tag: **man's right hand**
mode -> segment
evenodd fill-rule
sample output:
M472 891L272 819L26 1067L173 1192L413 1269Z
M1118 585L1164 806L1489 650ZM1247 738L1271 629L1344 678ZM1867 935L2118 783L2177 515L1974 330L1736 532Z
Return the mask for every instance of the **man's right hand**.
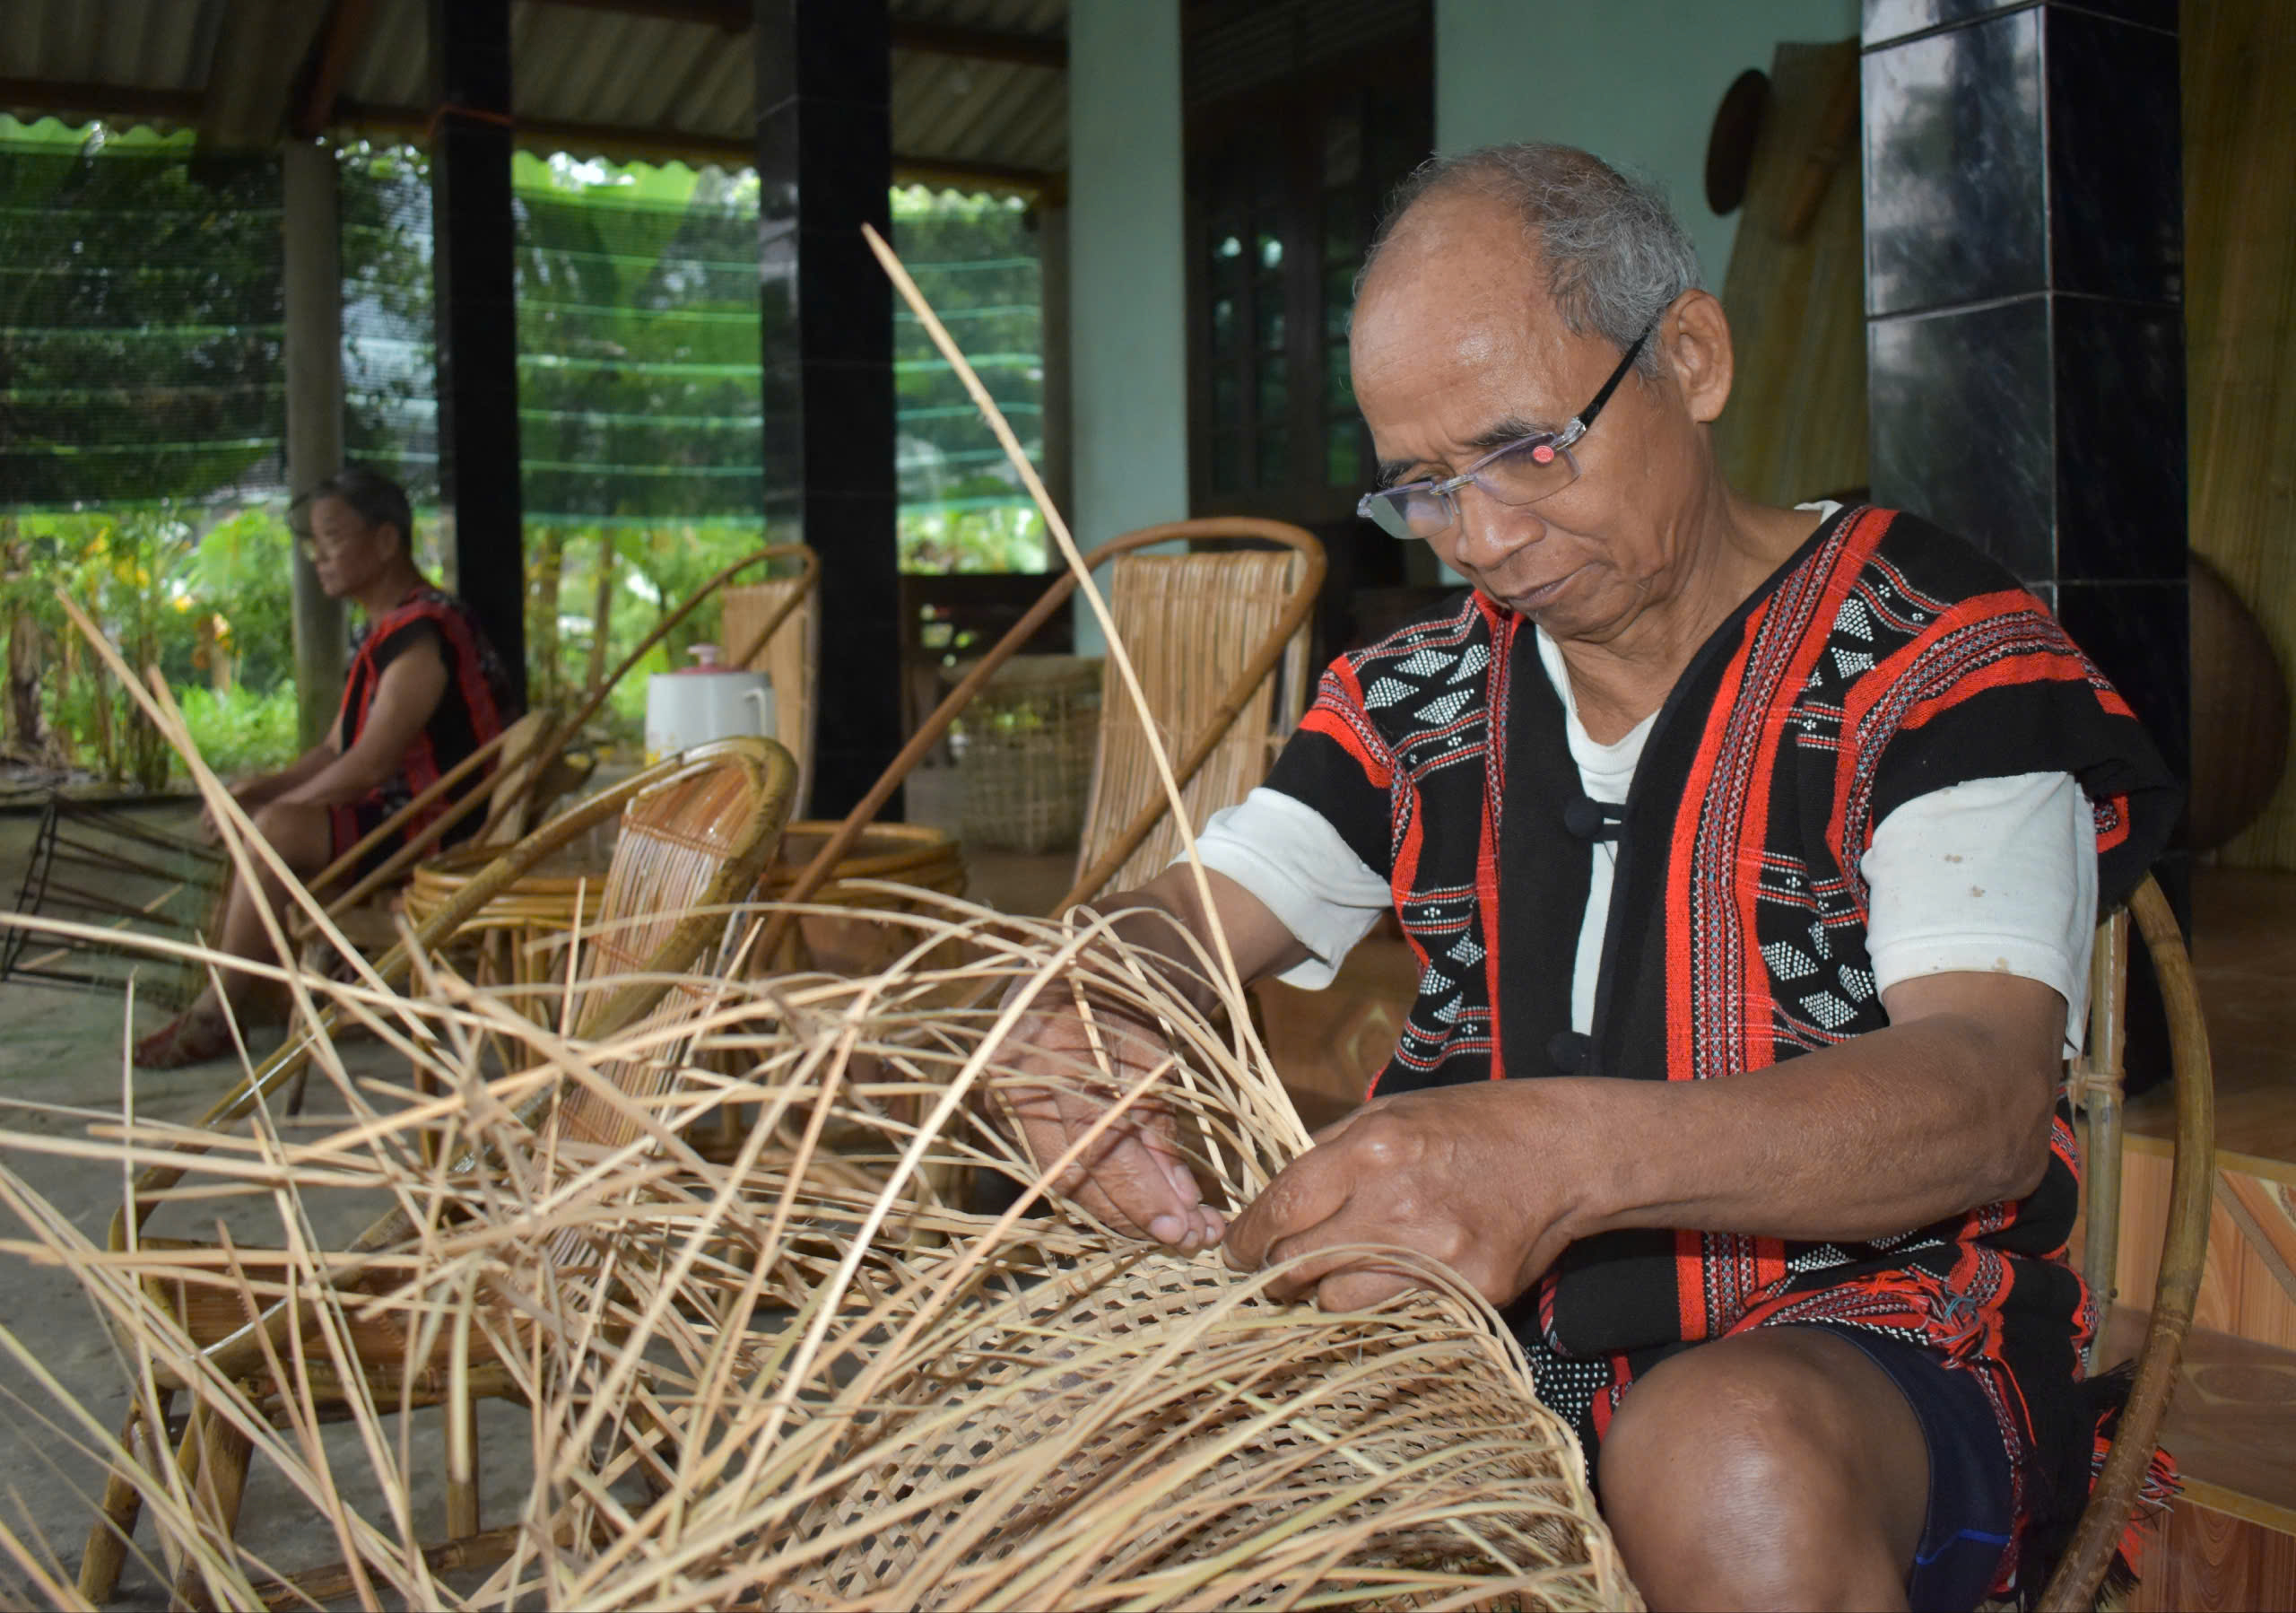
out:
M1170 1059L1166 1041L1153 1025L1098 998L1081 1007L1068 981L1048 981L1005 1041L998 1059L1002 1075L998 1097L1039 1171L1059 1159L1109 1112L1120 1094L1152 1077ZM1218 1243L1227 1225L1221 1213L1203 1202L1201 1188L1176 1141L1171 1110L1152 1094L1132 1103L1050 1186L1112 1228L1191 1253Z
M1166 1036L1151 1019L1099 995L1090 998L1090 1020L1071 979L1046 982L1000 1051L1001 1103L1040 1169L1060 1157L1106 1113L1118 1095L1153 1076L1171 1057ZM1129 1105L1051 1186L1112 1227L1191 1253L1218 1243L1227 1233L1226 1216L1208 1205L1177 1139L1171 1110L1152 1093ZM1175 865L1140 887L1107 898L1100 910L1114 915L1117 936L1144 959L1162 958L1182 966L1168 978L1203 1013L1216 1007L1209 991L1187 983L1200 963L1179 940L1183 931L1210 954L1215 925L1224 935L1239 978L1248 984L1291 967L1307 957L1306 949L1258 899L1228 876Z

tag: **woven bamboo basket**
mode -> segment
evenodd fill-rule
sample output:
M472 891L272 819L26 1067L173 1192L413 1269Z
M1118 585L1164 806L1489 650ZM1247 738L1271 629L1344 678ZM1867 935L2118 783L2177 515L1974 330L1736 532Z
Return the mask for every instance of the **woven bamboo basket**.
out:
M1074 848L1083 825L1100 725L1100 671L1097 659L1067 656L1015 657L985 686L956 726L963 839L970 844L1036 853ZM946 670L951 682L962 679L962 665Z
M798 1574L784 1605L904 1606L917 1599L1057 1607L1383 1601L1411 1580L1418 1591L1508 1588L1523 1606L1626 1606L1632 1594L1587 1499L1576 1447L1555 1437L1492 1333L1426 1299L1342 1318L1272 1303L1216 1261L1126 1250L1083 1261L979 1309L891 1390L839 1453L852 1478L792 1521L793 1556L816 1542L834 1547Z

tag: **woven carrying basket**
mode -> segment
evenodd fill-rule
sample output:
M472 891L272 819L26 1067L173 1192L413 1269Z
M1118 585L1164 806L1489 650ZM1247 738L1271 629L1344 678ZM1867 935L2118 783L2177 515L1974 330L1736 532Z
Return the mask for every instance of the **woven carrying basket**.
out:
M1400 1591L1480 1590L1496 1605L1563 1609L1633 1607L1637 1599L1592 1505L1576 1443L1535 1401L1503 1347L1465 1312L1425 1298L1344 1318L1267 1302L1218 1261L1129 1250L1091 1259L973 1311L911 1373L895 1379L834 1459L851 1478L800 1516L778 1543L796 1573L769 1605L892 1607L928 1594L954 1604L1110 1608L1130 1605L1388 1604Z
M1077 656L1015 657L979 693L955 728L961 783L961 834L968 844L1035 853L1074 848L1083 820L1099 730L1101 678L1099 660ZM961 665L947 671L952 681L963 676Z

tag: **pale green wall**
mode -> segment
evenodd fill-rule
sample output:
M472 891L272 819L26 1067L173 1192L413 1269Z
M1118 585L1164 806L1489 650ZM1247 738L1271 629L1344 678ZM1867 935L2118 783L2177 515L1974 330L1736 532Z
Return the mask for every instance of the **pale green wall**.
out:
M1183 195L1178 0L1072 0L1068 22L1070 152L1070 308L1074 506L1068 513L1080 545L1086 549L1126 531L1187 515L1187 479ZM1101 635L1080 600L1075 623L1080 652L1098 653Z
M1069 26L1073 507L1067 513L1084 548L1140 526L1185 516L1187 503L1183 191L1178 0L1072 0ZM1435 0L1437 144L1446 150L1519 138L1574 143L1658 180L1695 239L1709 284L1719 288L1736 222L1708 212L1701 189L1706 135L1723 90L1746 66L1767 67L1775 43L1837 40L1857 33L1859 0ZM1080 606L1077 625L1079 650L1097 653L1099 632Z
M1839 41L1859 32L1859 0L1434 0L1438 146L1445 151L1533 138L1574 144L1658 181L1693 237L1709 288L1719 290L1737 220L1714 216L1703 200L1704 154L1711 119L1726 88L1746 67L1768 69L1776 43Z

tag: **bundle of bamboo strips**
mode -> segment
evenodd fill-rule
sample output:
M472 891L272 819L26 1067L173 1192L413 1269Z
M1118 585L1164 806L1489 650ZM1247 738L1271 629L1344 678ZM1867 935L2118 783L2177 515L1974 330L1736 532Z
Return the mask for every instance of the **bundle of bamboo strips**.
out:
M111 1329L123 1376L152 1428L186 1400L192 1443L211 1429L245 1444L247 1470L227 1482L167 1451L130 1451L4 1326L0 1346L52 1399L48 1425L112 1469L153 1523L179 1594L219 1604L604 1607L1513 1606L1579 1609L1637 1605L1592 1503L1573 1436L1533 1399L1527 1370L1500 1317L1453 1275L1400 1251L1423 1286L1363 1313L1333 1314L1267 1298L1272 1277L1153 1251L1099 1223L1055 1188L1123 1117L1150 1104L1169 1112L1209 1201L1237 1211L1308 1141L1256 1038L1223 937L1190 953L1219 1019L1091 911L1031 922L902 887L871 919L909 943L877 973L744 978L743 957L820 905L793 902L679 911L677 923L727 920L727 967L678 980L653 1013L580 1036L417 953L404 990L370 967L341 983L280 965L334 1105L291 1129L264 1103L230 1131L163 1124L121 1107L0 1129L0 1196L24 1229L0 1249L70 1270ZM1105 1106L1060 1158L1033 1161L993 1120L1016 1078L1000 1051L1031 1003L1067 992L1159 1025L1170 1056L1128 1084L1100 1059L1026 1077L1031 1087L1071 1079ZM451 1451L482 1370L532 1408L531 1473L509 1525L426 1548L403 1411L444 1401ZM12 1152L179 1171L154 1212L212 1219L206 1245L140 1235L104 1251L4 1162ZM339 1565L293 1574L241 1546L232 1526L242 1481L300 1499ZM328 1036L333 1024L363 1024L412 1069L405 1083L359 1079ZM37 1594L80 1606L44 1543L0 1528L0 1543ZM196 754L187 758L243 869L270 855ZM1018 1190L1002 1215L969 1214L937 1186L985 1171ZM193 1291L246 1319L232 1338L203 1348L178 1321ZM384 1333L404 1353L395 1396L362 1370L361 1342ZM324 1200L346 1196L389 1213L346 1246ZM1120 639L1110 658L1128 698L1146 707ZM187 744L161 684L147 707ZM587 988L617 1002L631 980L594 975ZM706 1155L693 1139L732 1133L738 1146ZM1048 524L1074 567L1074 543L1048 505Z
M312 981L314 998L393 1025L421 1080L392 1092L352 1080L330 1055L344 1109L297 1136L270 1120L226 1135L89 1112L86 1137L0 1130L0 1149L185 1167L161 1214L211 1213L218 1197L273 1204L270 1251L222 1235L204 1247L154 1239L108 1254L4 1167L0 1192L25 1229L6 1249L72 1269L111 1325L134 1392L185 1394L194 1417L246 1436L259 1484L300 1495L347 1564L334 1583L364 1601L435 1605L1011 1607L1492 1600L1576 1609L1631 1597L1590 1503L1571 1436L1532 1399L1522 1363L1499 1319L1448 1275L1374 1312L1337 1316L1265 1298L1265 1278L1127 1242L1068 1203L987 1119L1006 1077L992 1055L1019 1008L974 1006L1077 983L1161 1021L1175 1059L1114 1110L1154 1101L1176 1112L1208 1193L1235 1209L1304 1141L1272 1075L1085 915L1066 925L1019 921L951 901L875 916L915 937L905 960L878 977L697 981L673 1000L707 1005L589 1044L552 1034L498 995L437 972L408 995ZM414 1535L420 1476L401 1462L388 1399L358 1393L361 1338L409 1338L406 1406L448 1396L474 1360L500 1370L535 1414L533 1477L497 1571L480 1585L446 1583ZM165 1452L126 1466L169 1556L219 1606L285 1599L280 1571L240 1550L207 1495ZM162 1293L190 1288L252 1319L260 1373L197 1349ZM914 1188L935 1165L988 1169L1019 1185L1022 1202L995 1218L945 1207ZM395 1240L332 1249L316 1234L326 1197L404 1206ZM716 1164L687 1144L729 1104L756 1114L736 1158ZM346 1390L356 1443L320 1441L321 1396ZM100 1422L66 1404L79 1441L118 1463ZM341 1499L357 1483L380 1487L385 1514L361 1515ZM523 1046L531 1061L485 1068L487 1047ZM27 1574L44 1561L33 1542L8 1542ZM958 939L972 961L919 967ZM648 1069L656 1079L601 1081L607 1068ZM578 1100L586 1124L552 1126ZM2 1333L27 1372L46 1369Z

